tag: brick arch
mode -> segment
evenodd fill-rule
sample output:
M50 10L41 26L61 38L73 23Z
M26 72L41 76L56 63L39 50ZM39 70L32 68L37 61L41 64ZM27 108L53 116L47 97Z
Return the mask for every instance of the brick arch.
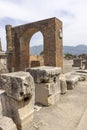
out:
M41 31L37 31L39 32L34 33L30 39L29 46L29 67L35 67L44 65L44 41L44 37ZM34 54L30 53L32 52L31 49L32 51L31 47L34 46L38 46L41 45L42 46L42 50L37 50L34 52L33 50ZM40 51L42 51L43 53L43 55L39 54L41 53ZM38 54L37 55L37 53L38 53ZM40 52L40 53L39 53L39 52Z
M26 61L26 64L24 64L24 67L25 68L29 66L30 62L30 42L32 38L33 35L39 31L39 30L35 28L31 29L33 28L29 29L23 33L23 34L20 39L20 61L21 63L24 62L25 63ZM22 68L23 66L23 64L21 64L20 63L20 68ZM42 32L40 31L42 35L43 35ZM24 55L23 53L24 51ZM45 36L43 36L43 37L44 37ZM43 44L44 44L44 43L43 42ZM26 65L26 66L25 67L25 65Z
M62 55L62 38L60 38L59 33L60 33L60 29L62 29L62 22L56 18L52 18L48 19L36 22L23 25L15 27L10 26L12 25L8 25L6 26L7 42L7 51L9 52L8 57L8 68L10 69L14 68L14 71L23 70L29 66L29 44L28 44L33 34L34 34L39 31L42 33L44 40L44 64L47 66L57 66L62 67L63 62ZM10 65L9 63L10 60Z

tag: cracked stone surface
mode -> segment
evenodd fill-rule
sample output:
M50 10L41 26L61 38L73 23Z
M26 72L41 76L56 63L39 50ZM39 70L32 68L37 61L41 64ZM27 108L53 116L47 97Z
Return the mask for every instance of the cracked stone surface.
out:
M21 100L27 96L30 95L28 96L32 96L34 92L34 84L32 76L27 72L23 72L22 71L18 72L11 73L1 74L0 77L0 89L4 89L6 91L7 95L16 99L17 100Z

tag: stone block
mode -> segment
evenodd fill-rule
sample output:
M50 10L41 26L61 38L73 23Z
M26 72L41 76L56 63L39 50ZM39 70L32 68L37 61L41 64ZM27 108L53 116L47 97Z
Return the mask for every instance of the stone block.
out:
M35 102L38 103L45 105L50 105L54 104L58 99L59 101L60 86L59 76L61 71L61 68L49 66L43 66L41 67L31 68L27 68L26 70L28 73L29 71L32 76L33 76L35 83Z
M77 59L73 59L73 67L81 67L82 63L82 59L76 58Z
M59 99L60 93L60 85L57 84L59 83L43 83L39 84L35 84L35 102L43 105L47 105L46 106L55 104Z
M36 67L40 66L40 61L31 61L31 67Z
M34 91L34 84L32 76L27 72L24 72L21 71L12 73L1 74L0 77L0 89L4 89L6 91L7 95L11 97L16 99L17 100L22 100L27 97L31 97L33 95Z
M80 76L72 75L67 75L66 80L67 85L67 89L72 89L78 85L79 77Z
M13 119L3 116L0 115L0 130L17 130L15 123L11 120Z
M4 90L0 90L0 115L2 115L2 108L1 99L2 95L6 92Z
M4 95L3 94L1 99L2 105L2 112L3 116L6 116L12 118L17 127L18 130L26 130L27 127L29 130L31 130L30 128L33 120L34 108L33 99L29 100L30 99L27 99L23 101L22 100L20 101L15 100L12 98L11 98L5 94Z
M60 79L60 88L61 94L65 94L67 91L67 87L66 78L64 74L61 74Z
M59 67L46 66L42 66L40 67L30 68L26 68L26 71L30 73L34 79L34 82L37 83L46 83L55 82L55 79L56 81L61 72L61 68Z
M32 76L27 72L16 72L14 73L4 74L0 76L0 82L2 83L1 88L5 89L6 91L6 93L4 93L1 95L2 111L3 115L8 117L12 118L17 127L18 130L32 130L32 126L31 125L33 121L34 111L34 105L35 89L34 82ZM6 88L7 87L9 88Z

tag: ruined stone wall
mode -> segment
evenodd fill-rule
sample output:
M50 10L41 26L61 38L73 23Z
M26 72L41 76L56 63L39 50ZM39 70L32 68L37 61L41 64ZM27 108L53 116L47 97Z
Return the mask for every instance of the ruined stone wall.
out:
M55 20L55 30L56 28L55 33L55 43L56 57L56 65L57 67L61 67L62 69L63 65L63 43L62 45L63 41L63 35L62 22L57 20L56 18Z

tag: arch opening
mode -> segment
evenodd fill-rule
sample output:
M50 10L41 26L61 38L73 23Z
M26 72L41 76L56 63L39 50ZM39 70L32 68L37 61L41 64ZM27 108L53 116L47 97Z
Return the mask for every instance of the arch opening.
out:
M39 31L35 33L34 33L31 38L29 44L29 50L30 48L29 53L30 51L29 57L30 55L29 60L29 67L33 67L42 66L44 65L44 39L43 34Z

